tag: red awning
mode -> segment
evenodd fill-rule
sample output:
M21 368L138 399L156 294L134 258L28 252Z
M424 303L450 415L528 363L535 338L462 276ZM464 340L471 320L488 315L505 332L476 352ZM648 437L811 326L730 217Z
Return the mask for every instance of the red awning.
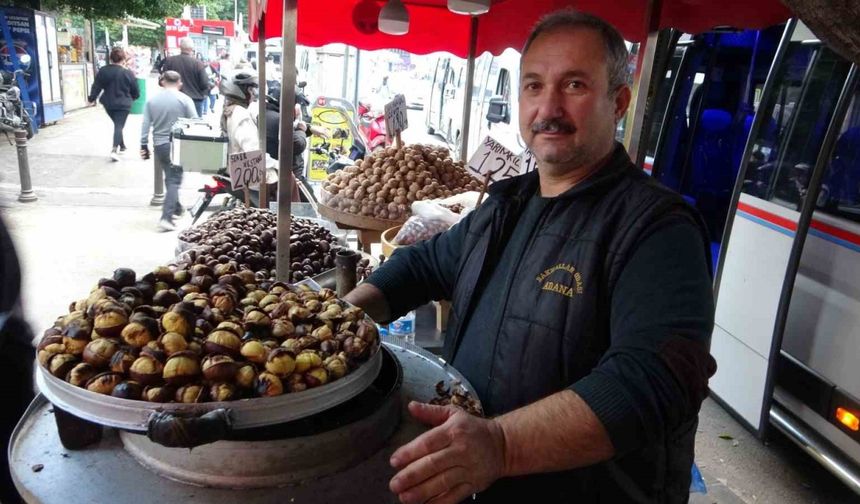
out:
M403 36L391 36L379 32L376 25L379 11L385 2L373 0L298 0L298 23L297 44L316 47L330 43L343 43L366 50L394 48L417 54L446 51L463 58L468 56L470 21L469 17L448 12L446 0L402 0L410 14L410 32ZM479 17L477 55L487 51L497 55L508 48L520 49L531 28L542 15L566 7L574 7L600 16L614 24L628 41L641 42L647 37L645 22L647 0L495 0L489 12ZM762 28L787 20L792 14L779 0L663 0L660 21L660 28L674 27L689 33L698 33L719 26L730 26L738 28ZM266 38L280 37L282 28L282 0L269 0L266 12ZM251 39L256 40L256 26Z

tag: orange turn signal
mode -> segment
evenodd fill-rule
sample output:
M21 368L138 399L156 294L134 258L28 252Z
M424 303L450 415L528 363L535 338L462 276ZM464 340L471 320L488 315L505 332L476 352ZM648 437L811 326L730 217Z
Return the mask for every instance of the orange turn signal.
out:
M841 407L837 407L835 415L837 420L850 430L856 432L860 429L860 418L856 415L849 411Z

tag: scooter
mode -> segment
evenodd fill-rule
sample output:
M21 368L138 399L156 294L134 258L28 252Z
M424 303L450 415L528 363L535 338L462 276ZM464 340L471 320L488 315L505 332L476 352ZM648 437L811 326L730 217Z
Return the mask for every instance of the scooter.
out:
M385 118L383 113L374 113L369 103L360 101L358 106L359 124L359 131L364 138L368 150L372 152L378 148L384 148L388 143L385 122Z

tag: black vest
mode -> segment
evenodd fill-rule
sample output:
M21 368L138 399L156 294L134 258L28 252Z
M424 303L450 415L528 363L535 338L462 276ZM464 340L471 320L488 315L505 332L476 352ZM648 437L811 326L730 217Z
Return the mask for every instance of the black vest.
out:
M703 220L676 193L660 185L632 164L623 147L618 143L607 165L592 177L556 198L545 211L540 230L533 236L506 287L504 313L494 353L488 394L498 414L515 409L562 390L590 373L610 346L610 299L613 288L635 247L663 217L682 215L701 228L706 257L711 257ZM501 481L488 491L484 500L506 502L521 491L531 501L544 496L548 502L687 502L695 432L695 421L684 426L661 446L651 446L603 464L564 473L540 475ZM489 199L474 212L461 252L443 356L452 363L461 341L464 322L474 308L476 290L492 272L528 198L536 192L540 181L536 172L492 184ZM678 488L667 488L668 481ZM500 501L491 495L504 496Z

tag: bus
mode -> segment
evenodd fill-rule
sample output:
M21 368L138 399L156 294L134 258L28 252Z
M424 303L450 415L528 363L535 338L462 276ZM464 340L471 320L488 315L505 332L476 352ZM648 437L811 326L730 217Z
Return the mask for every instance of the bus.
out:
M823 44L798 20L759 31L721 31L693 36L673 33L654 95L643 169L676 191L701 212L709 227L715 277L716 314L711 349L719 368L710 383L712 396L749 429L764 439L773 427L780 430L856 492L860 491L860 369L855 362L860 352L860 172L860 92L856 67Z

